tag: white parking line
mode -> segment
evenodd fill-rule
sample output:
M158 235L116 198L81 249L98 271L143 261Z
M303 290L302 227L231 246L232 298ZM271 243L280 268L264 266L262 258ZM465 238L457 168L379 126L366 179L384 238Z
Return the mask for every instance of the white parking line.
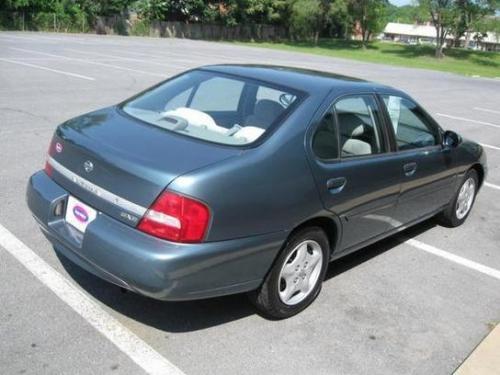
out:
M50 57L23 57L9 56L8 58L9 60L18 61L56 61L60 60L58 58Z
M481 146L492 149L496 150L500 150L500 147L490 145L486 144L480 143Z
M60 74L77 78L93 81L95 80L95 78L65 71L49 68L46 67L33 64L22 62L10 60L11 59L0 58L0 61L7 62L13 64L25 66L38 69Z
M143 54L141 55L152 57L162 57L171 58L177 61L182 61L186 62L193 63L193 58L198 58L203 61L203 65L211 62L209 61L220 61L221 59L226 62L244 62L244 59L227 56L225 55L217 54L217 56L207 56L206 54L194 52L190 52L189 57L190 55L191 59L185 59L181 58L186 56L184 54L171 51L163 53L162 52L154 51L154 56L150 54ZM125 51L121 53L130 53L129 51Z
M161 77L164 78L168 77L167 75L139 70L110 64L93 61L84 59L69 57L62 55L41 52L39 51L19 48L9 47L11 49L23 52L32 53L53 57L58 57L62 59L96 65L107 67L120 70L124 70L143 74Z
M129 57L123 56L112 55L86 51L73 49L69 48L65 48L65 50L74 52L82 54L91 54L96 56L105 57L121 60L128 61L139 62L143 63L156 65L164 67L164 68L168 66L168 64L154 61L148 60ZM190 64L183 67L191 67L195 65L192 61L186 60L180 60L170 55L169 59L174 61L176 67L179 66L178 62L184 62Z
M68 41L74 43L84 43L80 40L84 40L82 39L78 39L74 37L70 37L70 39L66 38L59 38L43 36L36 34L36 36L34 37L22 36L10 34L6 33L8 34L0 34L0 38L13 38L17 39L33 41L37 41L38 43L51 44L58 44L62 41Z
M492 268L470 260L456 255L446 251L437 248L414 239L406 239L404 243L416 248L427 252L461 265L479 272L494 278L500 280L500 271Z
M86 295L72 284L58 272L54 269L4 227L0 223L0 245L15 258L39 280L83 318L92 326L109 340L148 374L179 375L184 374L179 369L105 311Z
M117 53L130 55L146 57L153 58L163 58L161 57L173 58L177 61L192 63L193 59L178 59L177 55L178 56L182 56L179 54L172 52L164 53L156 51L155 50L154 55L150 53L149 54L145 53L133 52L126 50L128 51L117 51L115 50L110 52L115 53Z
M493 110L479 107L474 107L473 109L475 110L487 112L496 114L500 114L500 111Z
M38 38L26 37L17 36L9 34L0 34L0 40L13 43L18 43L20 39L21 40L34 41L40 42L40 39Z
M500 128L500 125L487 122L470 119L466 118L449 115L440 113L436 113L436 115L456 120L468 122L477 124L489 126L497 128Z
M484 185L491 188L495 189L500 190L500 186L487 182L484 182Z

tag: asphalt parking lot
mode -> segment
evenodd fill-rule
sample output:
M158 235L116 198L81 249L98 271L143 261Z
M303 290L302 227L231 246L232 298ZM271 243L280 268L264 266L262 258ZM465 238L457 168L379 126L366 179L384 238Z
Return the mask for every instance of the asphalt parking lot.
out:
M33 33L1 32L0 43L0 373L140 374L145 372L201 374L449 374L455 370L500 319L500 95L500 80L471 78L456 75L209 42L172 39ZM443 228L432 219L405 232L403 236L386 240L331 264L323 290L316 302L299 315L285 321L269 321L257 315L242 295L195 302L165 303L126 293L57 257L35 224L24 202L25 186L30 174L43 167L47 147L56 125L69 118L120 101L161 80L189 68L207 64L232 62L289 65L347 74L392 85L409 92L444 126L485 145L489 163L489 174L467 223L456 229Z

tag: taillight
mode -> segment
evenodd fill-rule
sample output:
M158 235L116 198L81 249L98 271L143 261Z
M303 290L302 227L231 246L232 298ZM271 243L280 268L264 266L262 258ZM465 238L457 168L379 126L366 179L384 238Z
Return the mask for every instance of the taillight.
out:
M44 170L46 174L50 177L52 176L53 172L53 168L51 164L49 163L48 158L45 162Z
M47 158L45 162L44 170L45 172L48 176L52 176L53 171L53 167L52 166L49 162L49 158L54 155L54 148L55 148L54 144L54 140L52 139L49 145L49 146L47 154Z
M166 191L161 194L150 207L138 225L138 229L151 235L164 239L177 242L201 242L205 235L210 219L210 213L208 207L204 204L198 201L172 192Z

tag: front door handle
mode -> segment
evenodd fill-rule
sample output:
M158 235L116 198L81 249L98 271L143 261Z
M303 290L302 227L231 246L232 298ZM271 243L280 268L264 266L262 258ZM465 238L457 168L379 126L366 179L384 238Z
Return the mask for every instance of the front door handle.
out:
M412 162L410 163L404 164L403 169L405 176L409 177L415 174L415 173L417 169L417 164L416 162Z
M334 178L327 180L326 185L328 190L332 193L338 193L342 191L346 184L347 180L345 177L337 177L339 178Z

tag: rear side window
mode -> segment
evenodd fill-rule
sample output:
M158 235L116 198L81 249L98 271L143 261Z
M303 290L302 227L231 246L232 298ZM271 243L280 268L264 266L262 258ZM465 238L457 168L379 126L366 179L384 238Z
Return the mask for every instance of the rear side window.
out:
M377 154L384 152L384 146L381 125L379 120L377 103L372 95L357 95L341 99L336 102L334 107L338 124L340 143L340 150L342 158Z
M384 95L382 97L387 109L395 135L397 144L399 150L405 150L426 147L436 145L439 141L438 130L429 120L416 104L409 100L398 96Z

